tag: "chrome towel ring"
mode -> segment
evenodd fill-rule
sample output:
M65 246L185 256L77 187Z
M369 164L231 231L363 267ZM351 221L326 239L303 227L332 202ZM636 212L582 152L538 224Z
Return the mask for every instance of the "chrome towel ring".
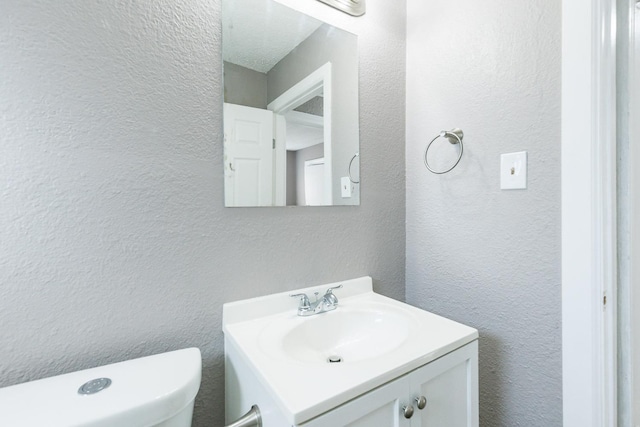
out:
M358 157L359 157L359 151L357 154L356 152L352 158L351 158L348 169L348 176L350 181L355 184L359 184L360 180L356 181L352 178L351 170L353 161Z
M458 128L455 128L450 131L441 131L427 146L424 153L424 163L427 169L431 172L435 174L443 174L449 172L457 166L461 159L463 154L463 144L462 140L464 135L462 130ZM440 137L444 137L452 144L460 144L460 152L458 157L454 164L450 168L443 171L436 171L429 165L428 161L427 156L429 149L434 142Z

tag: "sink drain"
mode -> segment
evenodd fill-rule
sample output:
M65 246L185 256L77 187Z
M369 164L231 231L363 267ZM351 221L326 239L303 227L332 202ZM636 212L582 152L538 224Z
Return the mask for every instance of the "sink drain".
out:
M336 355L332 355L327 358L327 362L330 363L339 363L343 361L342 357Z

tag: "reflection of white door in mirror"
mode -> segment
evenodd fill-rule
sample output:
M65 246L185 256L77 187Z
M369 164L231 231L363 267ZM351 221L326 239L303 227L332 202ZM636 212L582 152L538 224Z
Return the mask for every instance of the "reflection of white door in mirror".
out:
M324 196L325 158L319 158L317 159L305 161L304 176L305 200L305 204L308 206L320 206L324 204Z
M225 202L225 206L270 206L274 205L273 176L274 149L273 144L273 115L272 111L224 103L224 136Z

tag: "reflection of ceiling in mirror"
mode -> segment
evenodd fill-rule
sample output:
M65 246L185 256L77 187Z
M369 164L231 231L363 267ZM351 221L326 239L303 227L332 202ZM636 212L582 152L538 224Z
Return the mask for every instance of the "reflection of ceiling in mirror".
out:
M310 147L324 142L324 121L323 117L297 111L291 111L285 114L286 126L286 150L291 151L295 151Z
M222 12L223 28L223 60L264 73L268 71L297 46L322 25L322 22L280 4L273 0L223 0Z
M324 132L322 127L320 128L297 123L287 123L287 129L286 150L291 151L295 151L313 146L322 143L324 139Z
M322 96L317 96L293 109L296 111L319 116L324 116L324 100Z

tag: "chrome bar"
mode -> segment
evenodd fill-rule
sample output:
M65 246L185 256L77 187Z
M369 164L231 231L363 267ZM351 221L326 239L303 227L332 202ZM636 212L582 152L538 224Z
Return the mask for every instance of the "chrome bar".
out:
M258 405L253 405L250 411L242 417L233 423L228 425L227 427L262 427L262 421L261 416Z

